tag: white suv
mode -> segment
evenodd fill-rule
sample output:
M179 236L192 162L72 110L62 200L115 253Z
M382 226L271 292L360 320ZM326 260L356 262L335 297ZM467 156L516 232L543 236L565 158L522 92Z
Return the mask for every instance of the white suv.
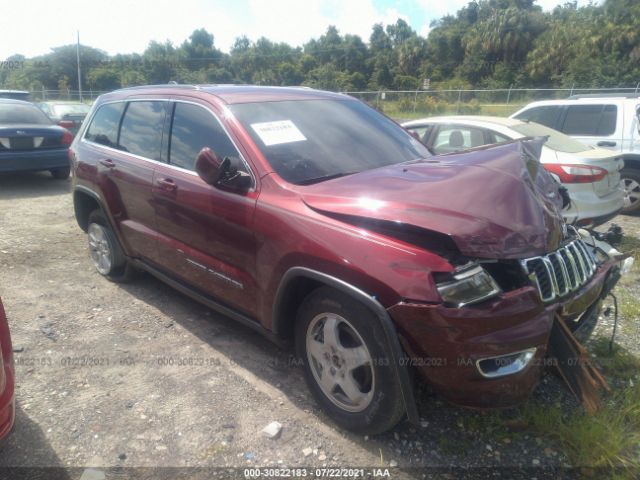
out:
M573 137L586 144L611 149L621 153L625 163L621 176L622 182L625 192L625 205L623 213L640 212L640 93L633 94L587 95L574 96L563 100L540 101L531 103L511 116L520 120L537 122Z

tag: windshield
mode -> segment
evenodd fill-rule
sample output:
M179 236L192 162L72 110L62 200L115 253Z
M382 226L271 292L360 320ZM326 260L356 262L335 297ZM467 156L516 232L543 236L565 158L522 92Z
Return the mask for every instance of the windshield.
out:
M588 146L566 135L547 127L533 122L529 122L509 127L513 130L526 136L534 137L539 136L546 136L550 137L544 145L556 151L568 153L576 153L586 151L590 149Z
M35 105L11 103L0 103L0 124L29 124L48 125L52 124L51 120L38 108Z
M431 156L426 147L392 121L360 102L352 100L324 100L287 101L237 104L230 107L276 172L287 181L296 184L309 184L353 173Z
M53 109L57 117L62 117L66 115L71 115L75 116L80 115L86 115L90 110L90 106L83 104L61 104L59 105L54 105Z

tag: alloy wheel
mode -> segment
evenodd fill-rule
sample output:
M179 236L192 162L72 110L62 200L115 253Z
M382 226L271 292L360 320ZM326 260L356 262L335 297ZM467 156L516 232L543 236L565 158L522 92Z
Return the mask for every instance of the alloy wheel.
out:
M631 207L635 206L640 199L640 184L635 180L631 178L623 178L622 181L624 192L624 208L627 209Z
M88 229L88 237L90 254L94 264L99 273L103 275L108 275L111 271L113 263L113 254L111 245L108 238L106 230L103 226L96 223L91 223Z
M316 382L327 398L338 407L349 412L360 412L368 407L373 397L375 382L375 378L372 359L368 349L362 338L352 325L345 318L333 313L323 313L313 318L307 330L306 341L307 359Z

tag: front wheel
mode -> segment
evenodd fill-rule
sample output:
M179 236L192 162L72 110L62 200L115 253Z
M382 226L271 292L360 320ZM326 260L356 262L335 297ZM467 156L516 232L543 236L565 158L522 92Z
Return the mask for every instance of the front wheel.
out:
M626 214L637 213L640 209L640 169L624 168L621 173L621 183L624 190L624 204L622 212Z
M296 327L296 347L298 356L303 360L306 381L313 395L332 419L343 428L361 433L374 434L384 432L397 424L404 414L400 383L390 360L391 356L384 332L378 320L366 307L345 294L328 287L323 287L309 294L299 309Z

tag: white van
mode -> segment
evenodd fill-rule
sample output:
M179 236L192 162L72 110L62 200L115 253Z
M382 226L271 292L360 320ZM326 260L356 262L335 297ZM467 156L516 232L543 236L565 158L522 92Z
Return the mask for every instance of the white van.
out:
M628 94L617 93L608 95L578 95L562 100L539 101L531 103L511 116L511 118L539 123L571 136L588 145L606 148L622 153L625 165L621 173L621 179L625 192L625 205L623 213L640 212L640 93Z

